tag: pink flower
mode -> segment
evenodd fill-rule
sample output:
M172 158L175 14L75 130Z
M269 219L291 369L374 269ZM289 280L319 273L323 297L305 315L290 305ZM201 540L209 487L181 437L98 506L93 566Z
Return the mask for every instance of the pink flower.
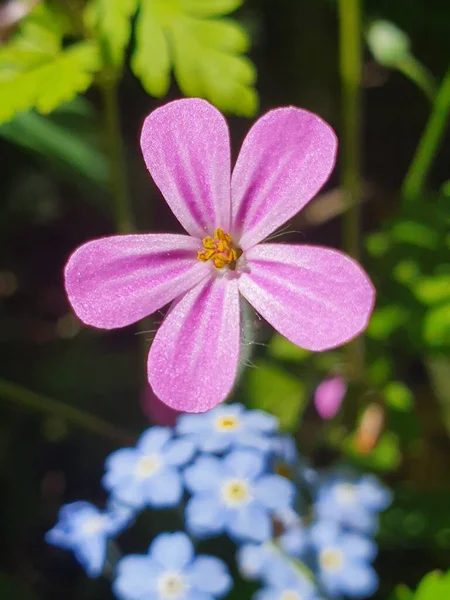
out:
M238 367L240 342L240 296L244 297L271 325L295 344L313 351L327 350L347 342L365 329L374 303L374 288L362 268L349 257L335 250L305 245L259 243L299 211L322 187L334 166L337 144L333 130L315 114L292 107L273 110L262 117L248 133L231 176L229 134L225 120L214 107L201 99L182 99L157 109L147 117L142 131L141 144L146 165L173 212L189 235L170 234L120 235L91 241L77 249L68 261L65 271L67 293L76 315L86 324L105 329L127 326L173 302L151 346L148 359L148 375L151 386L159 398L176 410L195 412L206 411L225 399L232 389Z
M337 414L347 391L347 383L340 377L333 377L325 380L319 384L315 391L314 398L315 407L319 415L324 419L331 419Z

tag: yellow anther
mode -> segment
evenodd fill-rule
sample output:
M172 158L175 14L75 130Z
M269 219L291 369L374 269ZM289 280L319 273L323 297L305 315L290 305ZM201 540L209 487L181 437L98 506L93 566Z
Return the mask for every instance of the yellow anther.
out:
M203 248L202 250L198 251L197 256L198 260L205 262L212 260L214 265L217 269L221 269L226 266L234 271L237 259L241 256L242 251L233 247L233 242L231 237L229 234L225 233L223 229L217 228L214 232L214 237L207 236L202 240Z

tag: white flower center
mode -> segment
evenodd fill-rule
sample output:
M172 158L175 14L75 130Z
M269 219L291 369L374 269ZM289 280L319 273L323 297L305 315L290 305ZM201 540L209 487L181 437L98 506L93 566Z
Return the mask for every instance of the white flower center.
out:
M154 475L161 466L161 460L159 456L155 454L149 455L143 457L136 463L134 471L136 477L143 479Z
M81 525L82 532L86 535L93 535L103 530L104 526L104 520L103 516L95 516L88 519Z
M165 572L159 579L157 585L160 600L166 600L178 598L185 593L188 587L187 583L182 575L177 572Z
M283 592L279 598L279 600L302 600L302 596L298 593L295 591L291 590L287 590Z
M321 566L324 570L331 571L338 570L342 567L344 562L344 558L342 552L336 548L325 548L320 554L319 558L319 562Z
M240 421L236 416L228 414L230 415L223 415L217 418L215 422L215 427L217 431L223 432L227 432L235 430L240 426Z
M355 502L356 498L356 486L352 484L348 483L344 483L336 485L336 496L339 502L346 504L351 504Z
M247 503L251 500L252 496L250 487L245 480L234 479L226 482L223 486L221 492L223 501L230 507L238 507Z

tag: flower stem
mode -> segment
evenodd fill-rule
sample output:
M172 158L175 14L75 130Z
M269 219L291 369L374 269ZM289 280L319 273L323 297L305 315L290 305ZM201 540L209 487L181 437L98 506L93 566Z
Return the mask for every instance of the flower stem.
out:
M355 259L359 259L360 253L360 199L361 195L360 164L361 111L362 43L361 5L359 0L339 0L338 4L339 18L339 44L341 87L341 158L342 188L344 193L346 208L344 216L344 247L347 253ZM361 337L347 345L349 366L357 378L362 374L364 367L364 343Z
M419 200L423 193L426 178L443 136L450 110L450 68L449 68L434 99L432 110L424 131L417 147L416 152L405 178L402 187L402 194L405 204L414 204Z
M127 444L134 443L135 437L130 433L121 429L117 428L109 423L95 416L65 404L61 402L36 393L18 384L4 380L0 380L0 397L11 402L33 410L57 416L75 425L98 435L109 438L122 444Z
M103 96L105 115L105 127L107 148L109 156L111 188L114 200L114 213L117 233L130 233L133 229L133 219L129 199L126 170L125 155L120 128L120 115L117 94L117 78L113 77L106 77L101 83L101 88Z
M433 102L436 94L435 83L431 74L413 55L409 55L395 64L396 68L421 89L431 103Z

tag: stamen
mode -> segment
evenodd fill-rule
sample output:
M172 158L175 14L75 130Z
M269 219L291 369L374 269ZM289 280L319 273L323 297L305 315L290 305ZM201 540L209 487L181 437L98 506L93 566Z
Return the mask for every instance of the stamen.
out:
M214 232L214 238L209 236L202 239L203 250L200 250L197 255L198 260L205 262L212 260L214 265L217 269L223 269L226 265L229 269L234 270L236 266L236 262L242 254L242 250L233 246L233 242L231 237L229 234L225 233L223 229L217 228Z

